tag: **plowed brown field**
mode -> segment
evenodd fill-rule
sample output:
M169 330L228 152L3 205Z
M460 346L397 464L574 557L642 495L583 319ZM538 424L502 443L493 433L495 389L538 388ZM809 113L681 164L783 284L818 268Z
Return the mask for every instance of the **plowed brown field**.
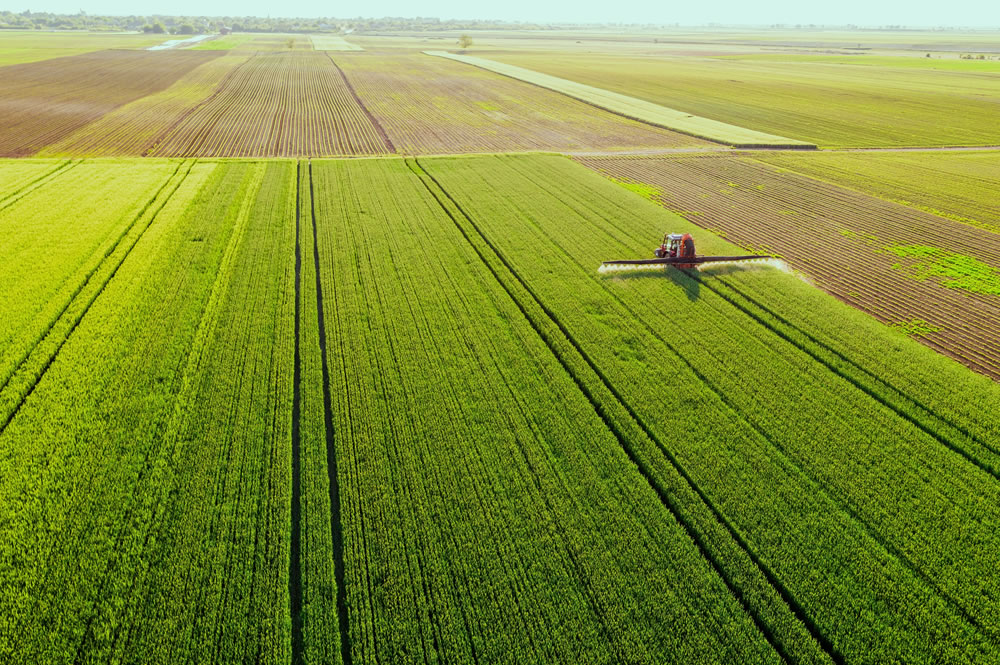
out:
M202 51L181 51L159 52L110 50L5 67L0 70L0 149L0 156L13 157L28 156L124 104L164 89L194 68L219 56L220 52Z
M365 53L338 53L332 57L344 71L364 103L379 120L392 142L400 152L417 154L536 150L613 150L617 148L692 147L717 145L696 138L662 129L621 117L552 91L459 63L426 55Z
M268 157L362 155L383 154L392 152L334 64L325 53L306 51L260 52L238 67L213 94L192 107L191 111L169 128L147 154L151 156L217 157Z
M826 291L889 324L919 330L920 341L982 373L1000 380L1000 297L995 290L1000 266L1000 235L820 181L746 157L680 155L654 158L582 158L577 160L606 175L637 187L643 194L697 224L749 249L779 255ZM651 242L666 229L650 229Z

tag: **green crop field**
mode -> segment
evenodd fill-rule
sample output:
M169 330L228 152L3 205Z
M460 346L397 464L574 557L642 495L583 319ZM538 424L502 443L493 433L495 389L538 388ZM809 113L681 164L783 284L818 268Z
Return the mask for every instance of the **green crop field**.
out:
M995 121L1000 97L1000 62L950 60L951 66L941 67L935 58L871 56L759 55L662 56L608 52L586 53L555 53L548 51L483 50L483 57L619 93L713 120L826 146L945 146L1000 145L1000 125Z
M0 663L15 665L125 663L536 664L994 665L1000 661L1000 152L997 31L542 26L418 19L296 19L67 16L0 12L0 561ZM665 233L691 234L698 258L736 257L687 267L602 263L649 258ZM6 30L6 26L65 24L189 34L182 21L213 39L147 52L177 35Z
M796 159L795 155L779 154L760 156L763 161L911 206L967 224L1000 233L1000 209L997 205L997 193L1000 189L1000 151L977 151L973 152L947 152L934 154L925 152L877 153L831 153L812 155L813 159Z
M190 658L211 649L223 660L358 662L476 661L791 662L993 662L997 657L1000 510L999 387L777 270L598 273L601 259L640 254L662 229L696 232L702 252L729 254L740 251L564 157L484 157L348 161L10 161L0 164L4 329L0 425L0 593L5 611L0 656L8 663ZM67 230L58 221L72 215L88 223Z

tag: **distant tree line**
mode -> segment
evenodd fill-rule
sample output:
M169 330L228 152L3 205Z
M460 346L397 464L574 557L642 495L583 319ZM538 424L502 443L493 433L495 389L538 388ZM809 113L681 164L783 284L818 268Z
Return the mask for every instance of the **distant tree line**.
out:
M391 17L377 19L361 18L348 19L338 18L323 18L311 19L220 16L174 16L156 15L108 16L90 15L83 12L76 14L55 14L44 12L20 12L0 11L0 29L78 30L99 31L143 31L156 34L188 34L218 32L225 28L235 32L288 33L345 32L472 30L497 29L542 29L556 26L496 21L462 20L444 20L426 17L407 18Z

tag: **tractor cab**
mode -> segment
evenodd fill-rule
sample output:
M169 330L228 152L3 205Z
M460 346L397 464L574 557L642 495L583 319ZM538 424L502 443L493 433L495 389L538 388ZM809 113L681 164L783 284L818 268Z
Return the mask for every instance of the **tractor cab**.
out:
M682 242L684 238L684 234L674 233L667 233L664 237L661 245L654 250L654 256L659 259L668 258L677 258L682 255Z

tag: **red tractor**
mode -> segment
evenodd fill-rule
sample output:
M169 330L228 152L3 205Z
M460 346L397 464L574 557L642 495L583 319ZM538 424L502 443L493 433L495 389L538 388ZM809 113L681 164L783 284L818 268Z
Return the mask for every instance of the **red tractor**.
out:
M661 245L654 249L654 259L645 259L608 261L603 262L602 266L654 265L658 264L669 265L683 269L689 269L707 263L741 262L751 260L768 259L772 257L765 255L735 256L696 256L694 238L688 233L666 233Z
M672 259L695 258L695 247L693 238L690 234L668 233L664 235L662 244L654 250L654 256L658 259ZM676 267L685 269L694 267L694 264L678 263L671 263Z

